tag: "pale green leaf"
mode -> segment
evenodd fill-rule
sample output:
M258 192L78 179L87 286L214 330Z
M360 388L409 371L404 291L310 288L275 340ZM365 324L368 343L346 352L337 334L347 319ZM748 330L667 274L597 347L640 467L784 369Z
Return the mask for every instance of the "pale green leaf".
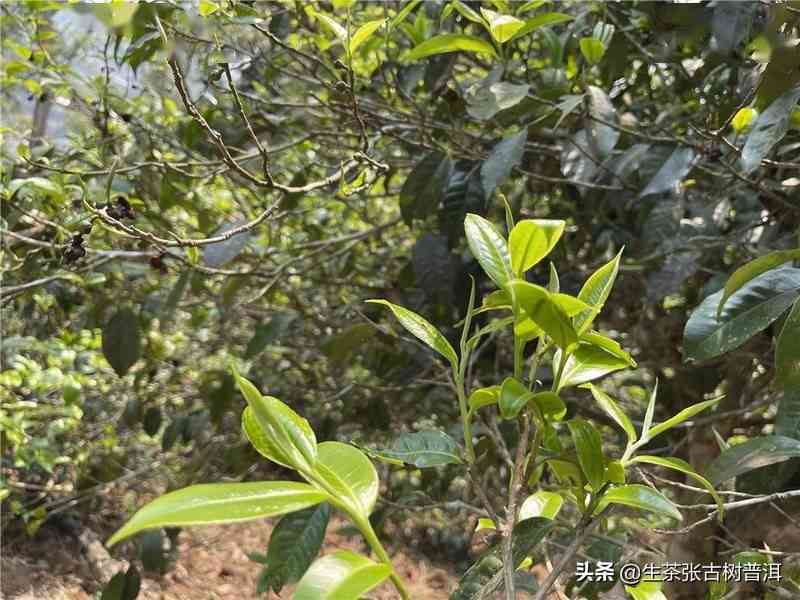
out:
M478 37L462 34L451 33L438 35L425 41L413 48L405 59L409 61L415 61L430 56L453 52L462 51L488 55L493 57L497 56L494 48L490 43Z
M364 43L379 29L387 22L383 19L378 19L366 23L357 29L350 39L349 52L351 55L355 53L358 48Z
M344 550L323 556L314 562L298 584L293 596L294 600L357 600L391 575L391 566L374 562L367 558Z
M621 486L614 487L606 491L599 502L594 514L600 513L608 504L620 504L666 516L682 521L683 517L675 505L655 489L639 484L629 484Z
M628 445L632 444L636 441L637 435L634 427L629 418L618 404L606 393L592 384L586 384L580 387L589 389L600 408L620 426L626 434L628 438Z
M503 44L510 39L524 27L525 23L521 20L510 15L506 15L481 7L480 10L482 14L489 26L488 28L491 35L499 44Z
M517 277L522 277L524 273L535 265L551 252L563 233L566 224L563 220L527 219L517 223L511 232L509 238L509 247L512 269Z
M580 335L589 328L597 315L601 311L611 292L619 269L619 264L623 250L621 250L614 258L594 272L585 283L577 296L592 308L575 317L574 324L577 331Z

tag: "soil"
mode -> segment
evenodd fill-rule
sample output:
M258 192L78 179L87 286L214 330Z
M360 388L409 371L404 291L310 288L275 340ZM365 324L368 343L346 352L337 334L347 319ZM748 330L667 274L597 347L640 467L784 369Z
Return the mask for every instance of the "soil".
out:
M274 521L264 520L237 525L215 526L185 530L180 534L178 559L165 576L144 575L139 600L239 600L259 597L254 593L261 566L247 558L249 552L264 552ZM25 543L25 555L14 556L14 547L6 547L0 560L0 598L11 600L91 600L103 585L93 574L87 560L80 554L75 538L48 529ZM393 564L407 584L411 597L417 600L435 600L446 599L457 580L453 574L433 565L423 557L398 552L393 554ZM341 549L364 551L358 539L344 537L335 532L346 523L334 520L330 524L322 554ZM369 594L373 600L389 600L397 597L390 584L386 583ZM285 587L281 594L268 597L288 599L292 597L292 587Z

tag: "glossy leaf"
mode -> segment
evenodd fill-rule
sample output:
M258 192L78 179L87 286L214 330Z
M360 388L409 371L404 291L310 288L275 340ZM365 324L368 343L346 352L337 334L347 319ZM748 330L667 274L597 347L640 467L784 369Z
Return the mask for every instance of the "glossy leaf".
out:
M564 501L562 496L557 493L542 490L531 495L525 500L520 508L518 520L520 521L535 517L541 517L554 520L560 511Z
M506 15L481 7L480 11L489 26L488 29L494 40L501 44L509 40L523 28L525 24L522 20L516 18L510 15Z
M684 330L684 359L701 361L716 357L736 348L769 325L785 312L800 294L800 269L786 267L765 272L744 285L728 298L718 320L717 311L724 289L707 297L693 312Z
M395 440L391 449L375 451L374 455L379 458L384 458L396 463L413 465L419 468L427 468L451 464L458 464L462 462L456 442L448 435L441 431L423 431L411 433L405 433Z
M592 331L581 334L581 341L591 344L600 348L622 360L630 367L637 367L636 361L632 358L630 354L624 350L618 342L595 331Z
M642 191L640 197L667 192L671 190L685 178L689 173L695 161L696 155L694 149L687 147L677 147L672 153Z
M426 40L415 47L410 52L405 59L409 61L414 61L431 56L452 52L463 51L495 57L496 53L494 47L488 42L478 37L462 34L449 33L451 34L442 34Z
M635 428L629 418L613 398L602 390L591 384L580 386L589 389L600 408L620 426L627 435L629 445L636 441L637 435Z
M498 402L500 395L500 386L493 386L474 390L470 395L468 399L468 403L470 410L474 411L482 407L491 405Z
M574 326L579 334L588 330L597 315L601 311L611 292L619 269L619 264L623 250L621 250L614 258L594 272L584 284L577 297L592 308L574 317Z
M620 504L666 516L682 521L683 517L675 505L659 492L652 488L638 484L629 484L611 488L604 493L598 504L595 514L600 513L608 504Z
M288 513L314 505L326 500L327 494L305 483L282 481L255 482L193 485L161 496L137 511L131 519L108 540L109 546L146 529L239 522Z
M375 299L366 302L381 304L389 308L407 331L408 331L418 339L447 359L453 368L457 368L458 362L458 358L452 346L447 340L432 324L422 317L410 310L398 305L393 304L385 300Z
M698 483L707 490L717 504L719 512L719 519L724 518L724 506L721 498L709 481L705 478L697 473L689 463L681 459L672 457L663 457L647 455L637 455L631 461L631 463L642 463L655 465L674 470L683 473Z
M577 454L579 464L587 480L595 491L599 490L605 482L605 475L604 458L602 450L602 440L598 431L592 424L584 419L576 418L567 422Z
M139 359L142 351L141 344L141 335L138 317L130 308L123 308L116 312L102 330L102 344L103 354L118 376L123 377Z
M585 343L579 343L565 363L559 383L559 390L566 387L578 385L602 377L607 374L631 366L630 362L597 346Z
M297 582L305 573L319 552L323 542L331 511L328 503L324 502L319 505L285 515L280 520L271 533L267 550L265 567L259 579L259 585L264 587L264 591L270 589L278 594L286 584Z
M784 136L789 129L791 113L796 107L800 98L800 87L795 87L785 92L771 103L758 117L741 152L741 160L742 170L747 174L759 167L762 160L768 155L771 150Z
M383 19L378 19L376 20L370 21L360 26L352 36L349 45L349 52L351 55L355 53L358 48L364 43L379 29L387 22Z
M467 241L472 254L486 273L502 289L513 277L510 258L506 241L490 222L476 214L468 214L465 219L464 225Z
M553 12L548 12L536 16L525 21L523 27L518 30L512 39L517 39L546 26L567 22L574 19L572 16L563 13Z
M516 84L500 81L487 86L483 86L473 95L467 97L467 113L476 120L485 120L490 119L503 110L509 109L518 104L525 98L530 90L530 85Z
M409 173L400 192L400 209L404 222L411 227L414 219L422 219L434 213L444 198L453 170L452 160L447 156L437 152L432 152L422 158Z
M330 491L334 501L343 501L357 510L361 515L368 516L374 508L379 490L379 479L374 466L367 456L360 450L352 445L333 441L319 443L318 450L318 455L312 479L323 482L325 489Z
M724 451L710 464L706 470L707 477L712 484L718 485L730 479L759 468L800 457L800 441L783 436L774 435L753 438L740 444L735 445Z
M390 576L392 568L385 564L376 563L365 557L343 550L322 557L315 561L300 581L293 596L294 600L357 600Z
M788 315L777 339L775 354L775 365L776 383L786 388L790 387L794 390L800 390L800 300L796 300Z
M726 301L736 292L749 282L760 275L777 267L787 262L800 259L800 247L799 249L774 251L753 260L738 268L728 279L725 284L723 293L718 305L716 316L719 319Z
M248 404L243 413L242 420L243 428L249 440L260 453L273 462L308 473L316 461L317 453L316 437L307 420L301 417L285 404L276 398L269 396L262 396L252 383L243 377L234 369L233 374L237 384Z
M523 277L524 273L535 265L551 252L563 233L566 224L563 220L528 219L519 222L515 225L509 236L509 246L512 268L517 277Z
M512 377L508 377L502 383L498 402L501 416L505 419L511 419L516 417L532 395L524 384Z
M690 419L694 416L718 403L721 398L715 398L710 400L700 402L690 406L663 422L657 424L653 426L647 431L642 433L642 439L651 440L658 435Z
M565 309L573 314L579 310L584 310L580 301L572 297L562 294L551 294L543 287L520 280L515 280L510 283L509 289L513 292L517 304L530 318L533 322L544 330L560 348L565 348L578 341L578 336Z
M527 129L523 128L520 132L502 140L493 147L487 158L482 164L480 170L481 183L487 198L491 197L498 185L508 178L515 166L519 165L525 152L525 145L527 138Z
M563 401L557 393L550 391L545 391L532 394L528 400L529 404L534 404L545 417L556 420L561 420L566 413L566 406Z

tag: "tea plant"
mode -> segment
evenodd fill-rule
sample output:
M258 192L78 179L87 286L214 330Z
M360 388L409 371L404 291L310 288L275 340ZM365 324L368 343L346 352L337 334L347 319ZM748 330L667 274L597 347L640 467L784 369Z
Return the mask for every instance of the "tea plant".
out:
M574 505L580 515L573 534L574 543L541 587L537 597L542 598L578 547L615 504L681 521L683 516L671 501L651 486L626 481L630 466L645 463L679 471L702 485L724 509L711 484L681 459L637 453L654 438L717 403L716 398L693 405L662 423L653 423L656 394L654 388L640 432L613 398L591 382L611 372L635 366L635 362L617 342L591 327L608 299L618 271L621 252L590 276L576 297L560 292L557 270L551 263L547 288L526 281L525 275L549 254L566 229L564 220L523 220L516 224L508 212L508 241L488 220L471 213L465 219L465 233L471 252L498 289L486 295L477 307L474 282L457 352L443 334L420 315L385 300L371 300L388 307L407 331L446 359L460 412L463 447L441 430L403 434L390 449L369 452L374 458L394 464L428 468L448 464L461 464L489 518L481 521L482 528L498 529L502 540L464 576L453 598L478 598L504 585L507 598L514 598L515 573L552 530L565 502ZM410 597L369 519L380 493L376 469L362 449L336 441L318 443L309 423L276 397L264 396L234 369L234 377L247 402L241 424L250 443L266 458L293 471L306 482L274 481L196 485L166 494L142 508L108 542L112 545L145 529L232 522L297 513L292 524L285 518L276 529L277 543L262 560L267 565L267 585L279 590L285 583L299 579L294 598L354 600L388 578L402 598ZM518 423L519 433L503 507L497 507L479 485L476 468L486 469L485 457L476 447L472 422L480 410L496 410L502 419ZM507 328L512 331L513 373L494 385L472 389L467 375L472 353L486 335ZM318 551L329 514L309 509L325 502L348 517L367 542L378 561L345 550L311 561ZM577 415L564 421L568 411L560 393L575 385L585 390L598 406L624 432L627 441L621 457L607 454L597 425ZM292 536L277 533L308 528L313 539L292 564L272 566L290 546ZM536 378L546 361L552 365L554 377L548 390ZM502 314L477 328L476 316ZM539 483L549 481L547 491Z

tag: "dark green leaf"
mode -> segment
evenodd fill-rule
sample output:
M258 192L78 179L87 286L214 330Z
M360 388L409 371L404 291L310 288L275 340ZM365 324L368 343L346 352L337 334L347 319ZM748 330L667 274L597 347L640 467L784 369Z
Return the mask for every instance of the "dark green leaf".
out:
M800 390L800 300L794 302L794 304L785 321L780 333L777 338L775 354L775 370L777 383L787 389Z
M401 214L405 223L410 226L415 218L422 219L434 213L443 199L452 175L453 167L452 162L448 156L435 152L425 155L409 174L400 192L400 206Z
M796 87L785 92L770 104L768 108L759 116L751 130L741 154L741 161L743 172L749 173L755 170L770 151L784 136L789 128L791 114L800 99L800 87Z
M115 574L107 584L103 590L100 600L134 600L138 597L141 585L141 579L137 570L134 566L130 566L126 572L121 571Z
M728 480L758 468L782 462L794 458L800 457L800 441L783 436L774 435L754 438L723 451L708 467L706 471L707 477L713 485L718 485Z
M102 337L103 354L116 373L121 377L125 375L141 356L141 333L137 315L129 308L123 308L116 313L103 328Z
M244 356L245 359L250 359L255 357L265 350L267 346L282 338L296 318L293 313L285 312L277 312L266 322L257 325L252 337L248 343Z
M162 420L162 413L160 407L150 407L146 412L143 419L143 427L145 432L152 437L156 435L160 428Z
M730 55L747 36L757 7L757 3L749 2L717 2L714 6L711 24L715 49L723 55Z
M347 362L354 353L366 345L369 340L375 335L376 331L374 327L368 323L356 323L323 341L320 345L320 349L332 361L337 364L341 364Z
M397 463L403 463L413 465L419 468L426 468L451 464L457 464L462 463L456 443L452 438L442 431L420 431L422 432L406 433L397 438L390 449L373 451L374 457Z
M658 194L669 191L675 187L690 172L696 156L694 150L689 147L676 147L676 148L642 191L639 196L642 197L653 194Z
M266 587L271 589L278 594L286 584L298 582L306 572L319 552L323 542L331 511L328 503L324 502L316 506L285 515L280 520L272 532L265 559L265 567L262 574Z
M147 573L162 574L166 571L167 563L164 546L164 535L162 529L153 529L145 531L141 534L139 554L142 564L143 570Z
M718 320L717 309L725 290L721 290L703 300L701 304L692 314L684 330L684 345L683 352L685 360L705 360L718 356L736 348L765 328L783 314L800 294L800 269L788 268L780 268L763 273L743 286L728 299Z
M491 151L488 157L481 166L481 179L485 193L489 198L493 194L498 185L510 175L513 168L521 162L525 149L525 145L527 138L527 129L523 129L515 135L502 140Z
M728 279L725 284L724 291L720 300L717 312L718 319L727 300L727 299L742 287L756 277L785 263L794 260L800 260L800 249L794 249L792 250L783 250L771 252L755 259L738 268Z

